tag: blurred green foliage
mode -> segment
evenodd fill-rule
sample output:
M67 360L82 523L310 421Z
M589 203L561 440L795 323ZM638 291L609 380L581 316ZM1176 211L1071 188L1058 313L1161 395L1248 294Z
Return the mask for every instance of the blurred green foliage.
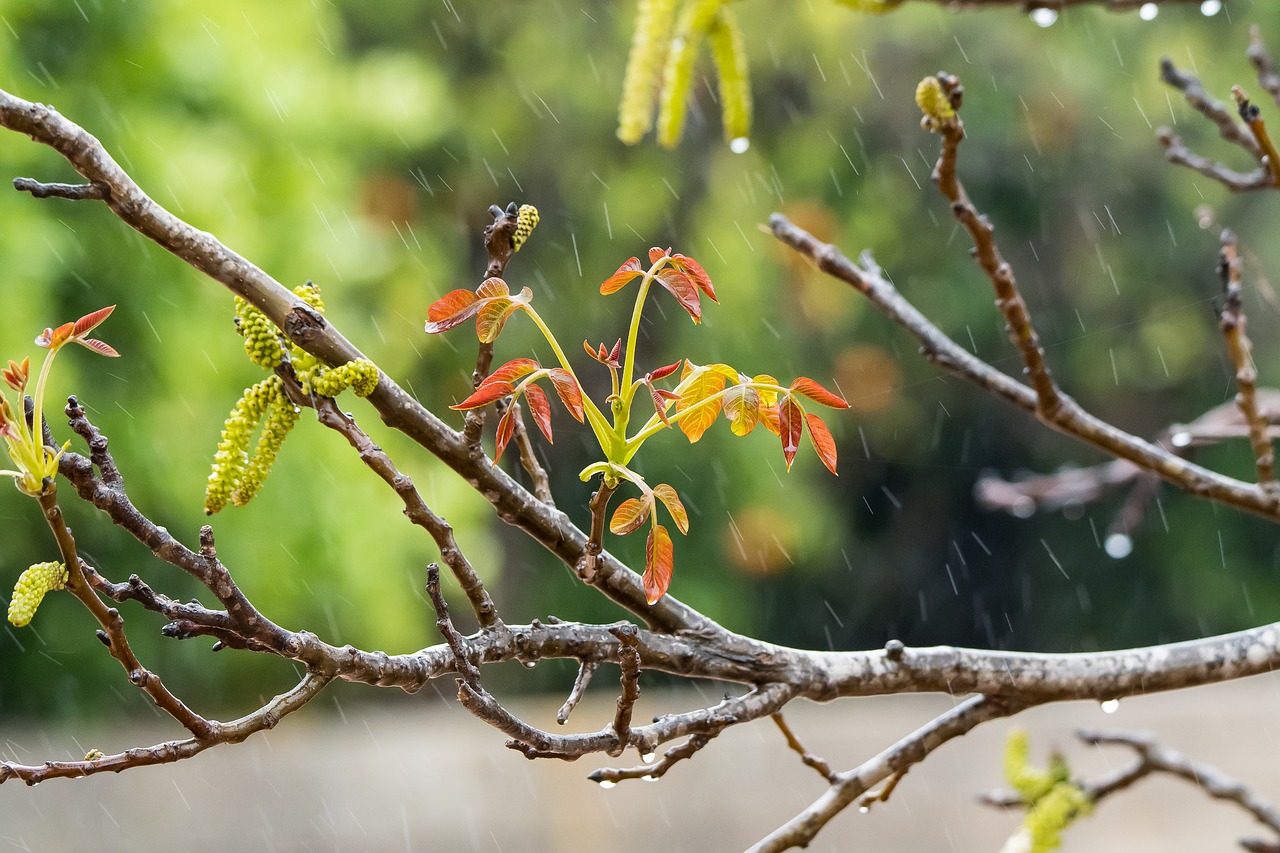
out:
M952 15L924 3L869 17L830 3L740 2L757 112L751 150L735 156L721 142L713 84L697 87L685 140L675 152L621 146L613 132L633 7L590 0L584 4L129 2L15 0L0 9L0 86L54 106L96 135L155 200L292 286L311 278L322 286L331 319L373 359L438 412L466 393L475 348L465 335L426 338L425 306L448 290L478 283L487 205L515 200L538 205L543 223L508 269L573 352L573 336L609 343L624 333L630 302L594 290L626 258L660 243L699 258L722 296L697 329L661 294L642 333L642 368L683 357L838 384L855 410L829 418L842 454L838 480L805 448L788 476L771 435L733 441L722 424L692 448L677 434L655 439L636 470L680 490L692 515L671 592L734 629L780 642L841 649L903 641L1064 650L1146 643L1257 624L1280 616L1274 528L1165 490L1127 560L1111 561L1097 544L1119 501L1023 521L980 512L970 494L980 471L1047 470L1100 457L922 362L911 340L847 291L790 257L757 227L779 208L852 255L869 247L905 293L951 334L1012 373L1018 370L982 277L928 178L938 143L920 129L912 95L920 77L946 67L966 83L961 174L1021 279L1059 380L1090 409L1141 435L1190 419L1234 393L1212 315L1216 235L1197 226L1194 208L1207 203L1248 249L1249 310L1263 384L1280 384L1276 301L1257 298L1279 263L1277 193L1232 197L1211 181L1165 164L1152 126L1170 122L1198 150L1249 167L1157 80L1157 58L1168 54L1224 99L1233 83L1254 83L1243 54L1252 22L1280 49L1280 8L1262 0L1235 0L1211 19L1189 6L1163 8L1155 21L1076 8L1044 30L1013 10ZM22 358L38 331L110 303L121 306L100 333L125 355L111 364L82 352L59 360L51 400L76 392L109 438L136 504L189 544L195 541L205 478L223 419L244 388L262 376L242 355L229 294L121 225L102 204L46 201L0 192L0 358ZM269 617L328 639L403 653L436 641L421 586L432 543L403 519L396 499L338 439L303 416L257 500L213 518L221 557ZM623 615L489 512L469 488L350 399L345 403L449 521L513 623L543 616L607 620ZM142 708L72 602L54 594L28 629L0 631L0 714L90 715ZM294 675L282 662L160 639L156 618L126 606L130 635L145 661L199 708L229 714L284 687ZM85 555L116 581L134 573L179 599L202 591L69 497L63 500ZM0 589L54 547L33 502L1 489ZM589 490L575 475L590 459L582 427L558 416L556 445L542 445L560 507L584 524ZM0 135L0 172L51 181L75 178L58 155L13 134ZM538 352L535 333L518 319L499 344L502 358ZM1244 443L1203 453L1204 461L1248 477ZM639 567L642 536L606 544Z

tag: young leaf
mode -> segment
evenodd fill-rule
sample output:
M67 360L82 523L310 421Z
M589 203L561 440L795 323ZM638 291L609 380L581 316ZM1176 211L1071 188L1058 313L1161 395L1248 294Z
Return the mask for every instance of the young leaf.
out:
M753 386L746 384L738 384L728 389L723 398L724 413L730 422L732 432L739 436L745 436L752 432L760 419L760 395Z
M553 442L552 434L550 405L547 397L541 388L531 383L525 387L525 395L530 411L535 423L549 442Z
M803 411L790 395L785 395L778 404L779 420L779 432L788 471L797 452L803 429Z
M568 371L561 368L552 368L547 372L560 399L571 416L580 423L584 421L584 410L581 389L574 377Z
M650 533L646 545L646 568L642 579L649 605L654 604L665 594L670 584L673 567L673 546L669 534L664 526L655 523Z
M678 269L668 267L659 272L656 277L659 283L673 295L690 316L696 325L701 323L701 310L698 289L691 279Z
M489 299L499 297L506 297L510 296L510 290L506 282L502 279L498 277L492 277L485 280L476 290L476 296L481 299Z
M510 382L502 381L486 381L462 402L449 407L455 410L466 410L478 408L512 394L514 388Z
M495 370L481 382L481 386L493 382L499 381L511 383L526 375L539 369L540 365L536 360L528 358L519 358L508 361Z
M112 305L93 312L78 319L75 323L72 330L72 337L77 338L82 338L108 318L116 306Z
M113 347L98 339L86 338L77 338L71 338L71 340L101 355L108 357L119 357L119 353Z
M714 302L718 302L711 280L701 265L693 258L680 254L674 254L673 259L674 264L687 274L699 289Z
M25 357L21 364L11 360L3 371L3 375L6 382L12 389L17 391L21 394L24 390L29 379L30 363L29 357Z
M776 390L757 388L760 398L760 424L775 435L779 435L780 431L777 404L778 395ZM774 385L779 384L776 378L767 374L758 374L751 379L751 383Z
M498 337L507 320L518 307L517 303L508 297L496 297L485 301L477 315L477 335L480 343L490 343Z
M677 412L683 412L690 409L723 390L725 386L725 376L708 367L700 368L703 372L692 377L677 403ZM692 443L696 443L718 416L722 402L718 399L679 420L679 426Z
M616 535L627 535L642 526L649 517L652 509L651 500L646 496L644 500L630 497L617 507L610 522L610 531Z
M669 365L657 369L646 374L646 379L650 381L656 381L665 378L675 372L675 370L681 367L683 361L678 361Z
M632 257L618 268L618 270L601 284L599 292L603 295L609 295L619 290L635 278L643 274L638 257Z
M659 247L653 247L649 249L648 256L651 263L655 263L661 259L670 256L670 249L665 250Z
M848 401L828 390L815 381L806 377L801 377L792 382L790 390L801 394L825 406L838 409L844 409L849 407Z
M677 401L681 399L680 395L673 392L657 388L646 378L645 384L648 389L657 414L664 424L669 427L670 423L667 411L672 401Z
M511 406L504 413L498 424L496 432L496 444L493 464L496 465L507 445L513 436L515 427L514 415L516 408Z
M434 334L448 330L460 324L479 311L483 301L470 290L460 289L452 291L432 304L428 310L428 321L425 328L427 333Z
M654 494L664 505L682 534L687 534L689 526L687 513L674 488L666 484L659 484L652 489Z
M805 420L808 425L811 442L825 466L834 474L837 474L837 453L834 440L829 430L823 421L815 415L806 413Z

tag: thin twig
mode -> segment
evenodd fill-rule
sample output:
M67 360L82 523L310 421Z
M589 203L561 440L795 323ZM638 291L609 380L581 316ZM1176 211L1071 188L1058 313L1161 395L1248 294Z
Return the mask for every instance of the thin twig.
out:
M600 665L598 661L585 659L579 662L579 670L567 699L557 712L556 718L558 723L562 725L566 724L572 712L580 702L594 674Z
M75 184L57 183L44 183L28 178L19 177L13 180L13 185L18 191L30 193L33 197L41 199L50 198L59 198L71 200L102 200L106 198L106 186L98 183Z
M622 781L635 779L654 780L661 778L676 764L692 757L711 742L719 732L692 735L683 743L669 749L658 760L629 768L601 768L591 772L588 776L589 780L604 785L612 785Z
M1275 455L1266 418L1259 408L1256 391L1257 369L1252 356L1252 345L1246 331L1247 319L1242 305L1241 282L1241 264L1235 234L1225 230L1221 236L1222 247L1218 267L1224 293L1220 315L1220 327L1223 334L1228 356L1234 366L1237 385L1236 403L1247 426L1260 486L1275 498L1280 498L1280 492L1275 479Z
M788 747L798 754L802 762L816 771L829 783L834 784L837 780L837 775L829 763L808 751L800 742L791 730L782 713L771 714L771 718L780 730L786 740Z
M621 671L621 693L617 701L613 728L617 741L616 751L611 750L609 754L616 757L621 754L624 747L629 741L631 733L631 720L635 704L640 694L638 685L640 670L640 660L637 637L638 631L634 625L625 624L611 627L610 631L620 642L619 663Z
M609 485L602 481L597 491L593 493L589 503L591 515L591 526L586 547L576 566L577 574L588 584L596 581L599 558L603 550L603 540L608 504L617 487Z
M1280 106L1280 76L1273 61L1262 40L1260 27L1254 24L1250 29L1250 45L1246 52L1246 56L1256 71L1259 84L1263 89L1270 93L1278 106Z

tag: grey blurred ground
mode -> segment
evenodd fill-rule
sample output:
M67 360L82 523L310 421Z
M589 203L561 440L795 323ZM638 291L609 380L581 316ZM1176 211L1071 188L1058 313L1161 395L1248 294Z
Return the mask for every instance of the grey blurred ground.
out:
M306 710L275 731L176 765L73 781L50 781L33 790L13 783L0 787L0 850L225 850L640 851L737 851L784 821L821 794L825 784L788 751L769 720L729 730L697 757L655 783L631 782L606 791L583 778L599 762L532 762L503 747L503 736L433 696L409 697L370 710L351 700L340 715ZM1124 699L1117 714L1105 716L1093 702L1036 709L1021 716L1039 759L1052 743L1067 749L1074 770L1089 775L1125 759L1125 754L1076 746L1070 733L1080 726L1156 730L1165 742L1247 782L1272 803L1279 803L1280 680L1268 676L1171 695ZM974 804L974 794L1000 783L1000 747L1011 722L997 722L943 748L905 778L889 802L860 815L855 808L834 821L810 849L824 851L997 851L1017 819ZM1239 810L1210 800L1183 782L1157 778L1113 800L1067 834L1064 851L1229 851L1253 827ZM793 728L809 748L843 769L865 758L951 704L941 697L893 697L796 706L787 713ZM42 732L5 727L5 757L29 760L80 755L93 746L109 751L171 735L171 731ZM647 692L636 719L699 702L698 695ZM579 731L602 726L612 710L612 698L603 695L574 715ZM529 697L515 705L547 727L559 699ZM358 698L358 688L347 688L339 699Z

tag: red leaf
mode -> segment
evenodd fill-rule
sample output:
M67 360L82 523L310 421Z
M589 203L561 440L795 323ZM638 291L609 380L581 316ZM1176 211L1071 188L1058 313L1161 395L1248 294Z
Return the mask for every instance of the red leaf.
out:
M621 353L622 341L620 337L615 343L614 347L609 352L607 364L612 367L619 368L622 366L620 361Z
M497 463L514 434L515 424L514 418L515 406L506 410L499 422L496 433L496 444L493 465Z
M553 442L551 424L551 414L550 405L547 397L541 388L531 383L525 387L525 395L530 411L535 423L549 442Z
M111 346L101 340L88 338L84 339L78 338L72 338L71 340L101 355L108 357L119 357L120 353Z
M475 293L468 290L460 289L452 291L432 304L428 310L428 321L426 325L426 332L432 334L443 332L460 324L480 310L482 303Z
M741 384L732 387L726 391L723 400L724 413L731 423L731 431L737 436L745 436L752 432L760 419L760 394L753 386Z
M815 415L806 413L805 419L808 425L811 442L825 466L834 474L838 475L837 468L837 453L834 440L829 430L823 421Z
M806 377L800 377L791 384L790 389L803 395L825 406L838 409L844 409L849 407L848 402L843 398L831 392L815 381Z
M610 531L616 535L627 535L642 526L649 517L652 509L652 503L646 496L645 500L630 497L617 507L610 522Z
M638 257L632 257L617 269L618 270L601 284L599 292L603 295L609 295L619 290L635 278L643 274Z
M646 568L642 579L648 602L652 606L665 594L670 584L673 568L673 545L666 528L661 525L654 525L648 537L646 545Z
M803 429L803 413L799 405L788 395L781 399L778 405L779 417L780 437L788 471L797 452Z
M689 526L687 513L674 488L666 484L658 484L653 490L655 496L660 499L672 517L677 527L682 534L687 534Z
M680 400L680 395L654 387L646 377L645 384L648 389L655 408L656 412L665 425L670 426L670 422L667 413L671 400Z
M660 284L672 294L691 317L695 323L701 323L701 310L698 289L691 279L678 269L672 268L667 268L658 273L657 278Z
M485 382L463 401L449 407L455 410L465 410L477 408L507 396L513 392L513 387L510 382L500 381Z
M649 249L648 256L651 263L655 263L662 258L669 256L669 250L664 250L659 247L653 247Z
M24 391L29 378L30 362L28 357L20 364L12 360L9 361L8 367L3 370L4 379L9 386L20 393Z
M529 358L518 358L509 361L495 370L481 382L481 386L497 381L512 382L540 368L539 362Z
M646 374L646 378L651 381L657 381L670 375L683 365L683 361L678 361L669 365L657 369Z
M574 377L568 371L561 368L553 368L547 372L560 399L571 416L580 423L584 421L584 412L581 389Z
M80 318L75 322L72 333L72 337L82 337L95 328L108 318L116 306L112 305L95 311Z
M675 254L673 259L677 266L689 276L703 293L714 302L718 302L713 285L704 268L693 258L680 254Z

